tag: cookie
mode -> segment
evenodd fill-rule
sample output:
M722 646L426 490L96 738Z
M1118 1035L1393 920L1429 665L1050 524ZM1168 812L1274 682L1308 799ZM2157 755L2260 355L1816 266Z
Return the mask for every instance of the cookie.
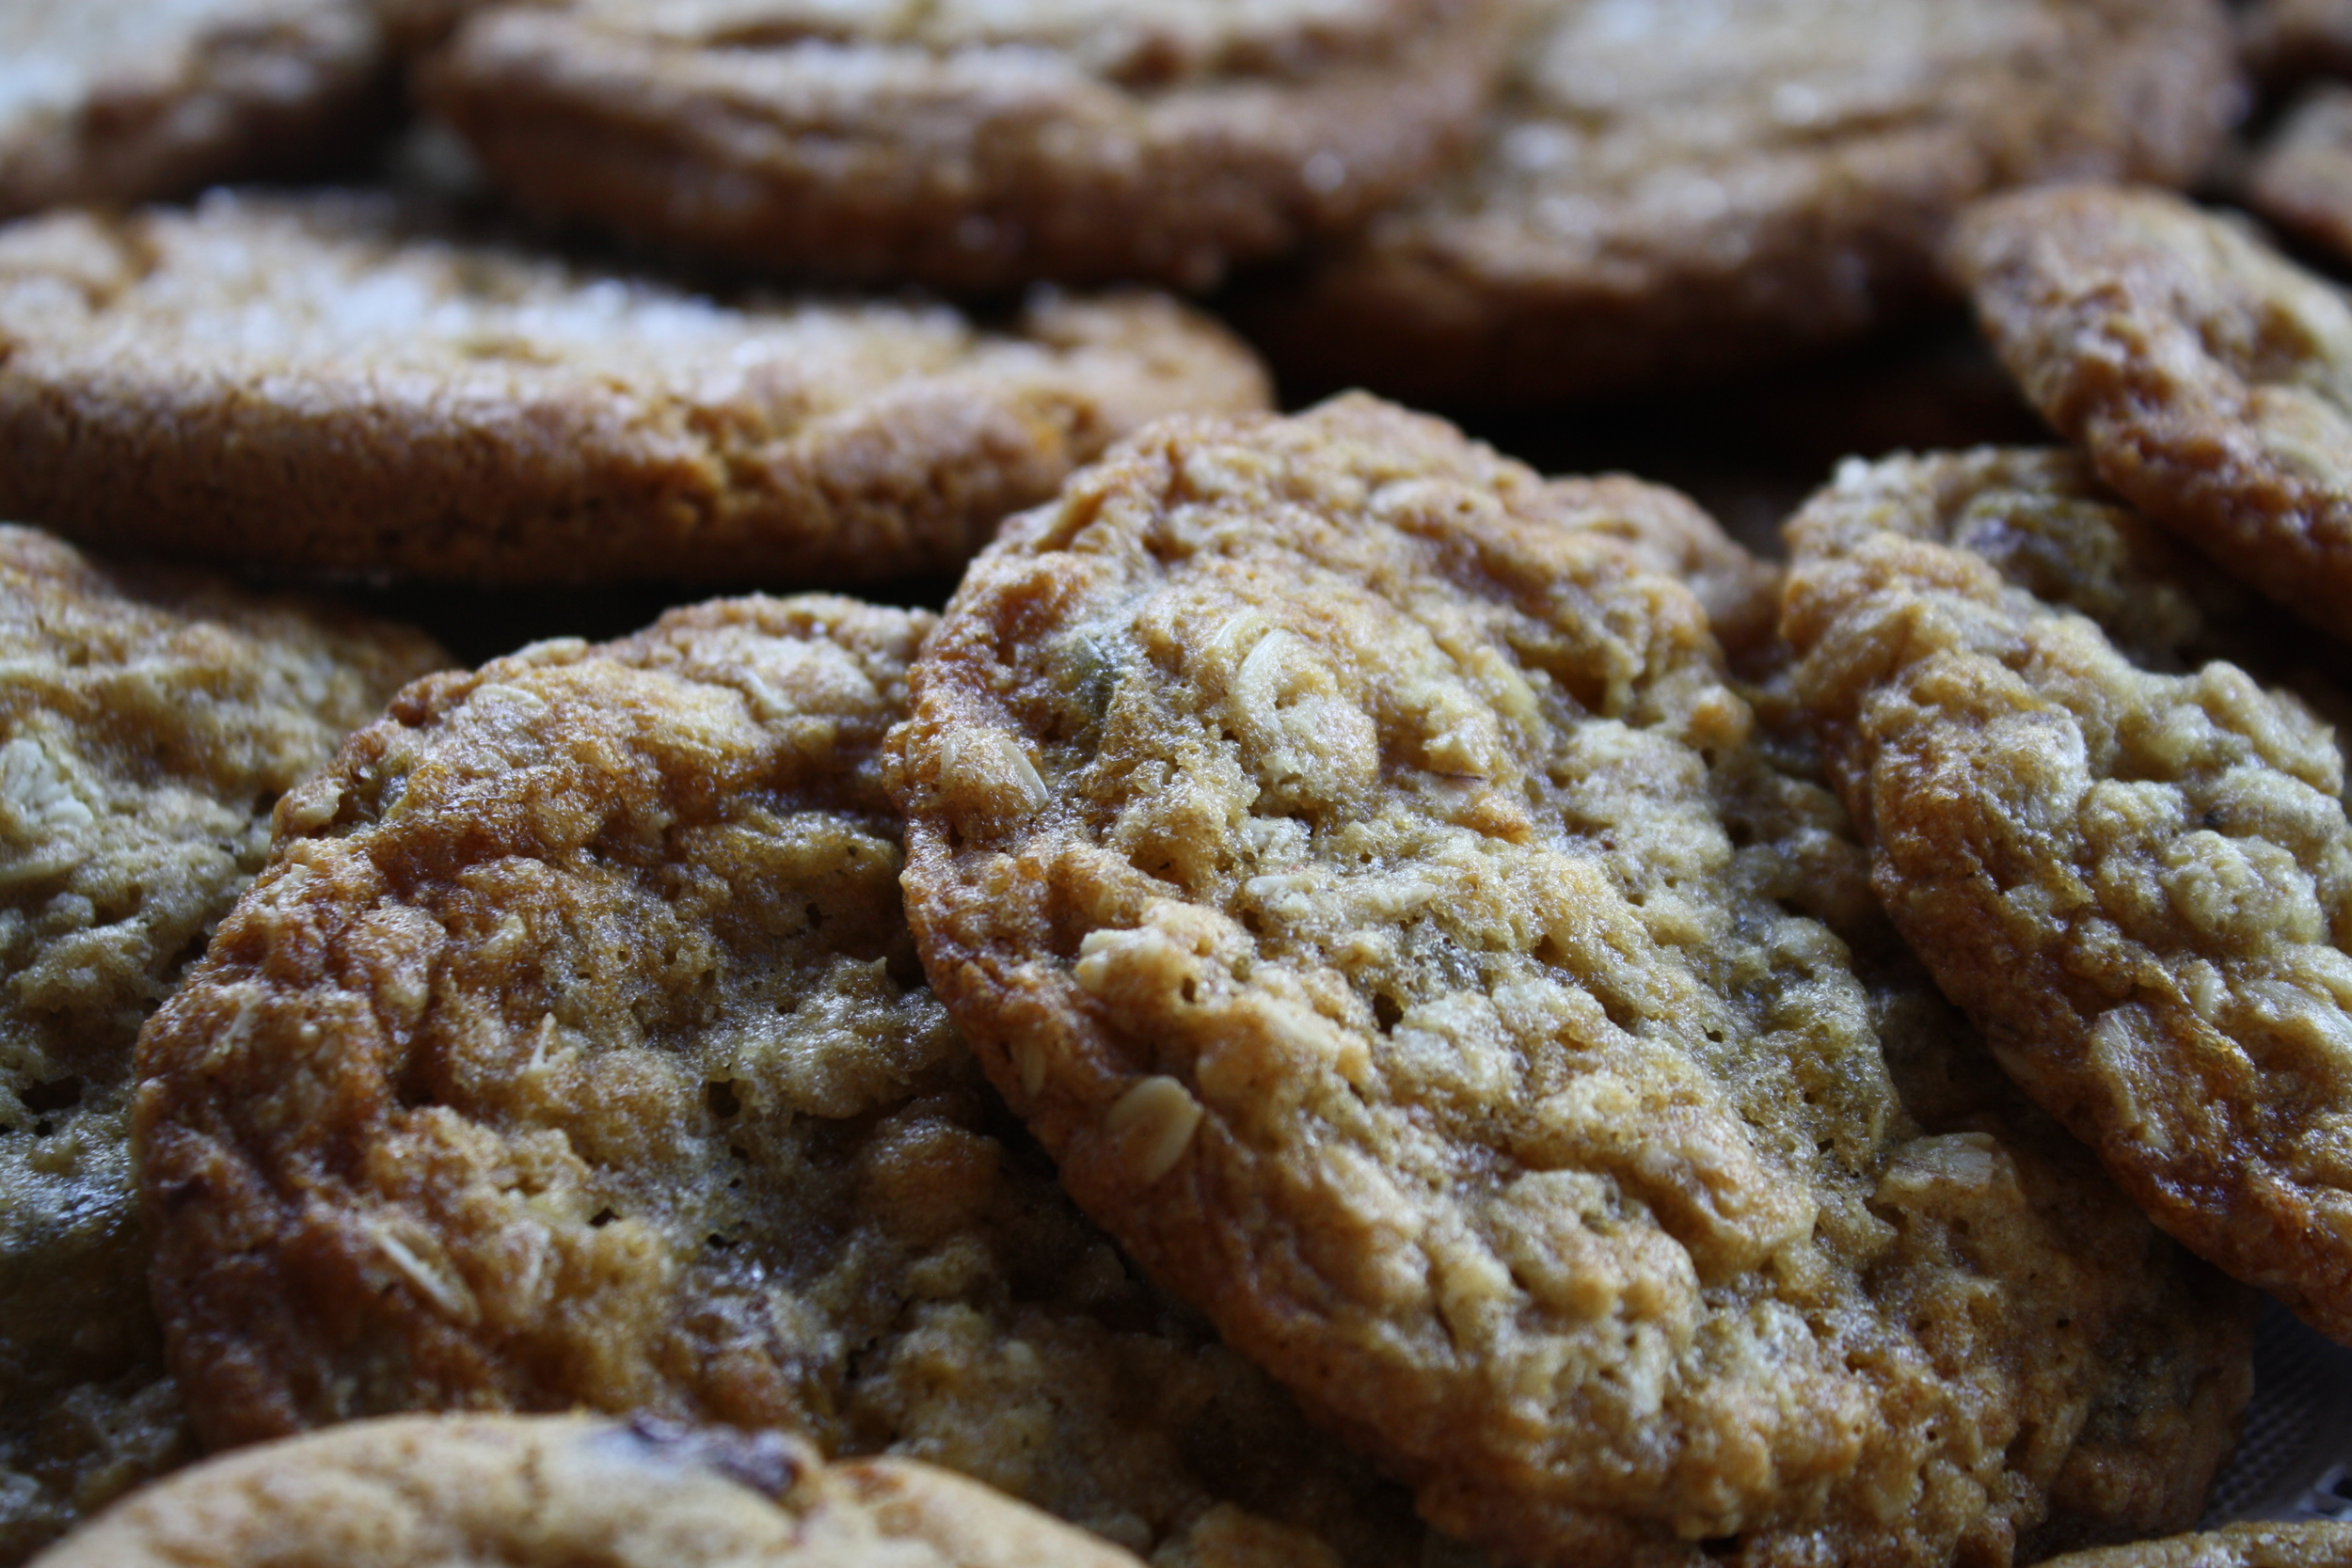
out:
M2352 259L2352 87L2331 84L2315 87L2287 111L2252 157L2243 181L2243 198L2249 207L2269 222L2340 258Z
M1173 409L1262 407L1267 388L1250 354L1216 326L1156 296L1083 300L1042 293L1004 331L938 305L837 301L731 305L454 237L394 205L357 195L278 198L215 196L191 212L59 215L0 231L0 505L93 540L290 567L522 583L665 579L805 582L955 567L1007 512L1038 500L1116 436Z
M2344 1568L2352 1562L2352 1525L2328 1519L2292 1522L2243 1522L2215 1530L2080 1552L2051 1560L2048 1568Z
M143 1037L140 1130L158 1304L199 1431L215 1447L401 1409L605 1410L798 1432L833 1455L890 1449L965 1471L1166 1563L1420 1563L1424 1539L1402 1496L1305 1426L1279 1391L1187 1313L1148 1290L1057 1191L1050 1167L993 1099L921 975L898 906L899 825L877 778L881 735L903 712L905 666L931 618L831 598L725 601L672 613L640 635L597 648L560 641L417 686L282 808L273 863L220 928L207 959Z
M135 1037L264 859L271 807L405 681L440 662L424 638L312 604L252 597L207 578L102 564L31 529L0 526L0 1561L15 1562L124 1487L192 1452L148 1300L128 1142Z
M1263 258L1357 223L1435 174L1467 140L1501 64L1507 8L1498 0L1321 0L1175 9L1140 0L1078 8L1046 3L844 7L771 0L681 6L660 0L580 0L564 8L507 8L473 19L422 79L427 103L469 139L494 178L527 206L776 272L865 283L915 282L958 289L1136 278L1204 288L1232 263Z
M920 1463L884 1459L828 1466L811 1448L780 1435L562 1417L401 1418L361 1422L214 1459L137 1496L41 1558L43 1568L181 1568L269 1563L274 1568L441 1568L492 1561L519 1568L1141 1568L1136 1558L989 1489Z
M2352 1117L2352 827L2344 809L2344 760L2330 727L2292 692L2265 687L2215 645L2261 668L2260 645L2198 600L2202 565L2154 549L2152 533L2069 456L1994 451L1851 465L1790 524L1794 558L1783 629L1801 656L1797 677L1851 810L1872 831L1875 885L1897 925L2024 1089L2095 1149L2120 1184L2166 1229L2235 1275L2273 1292L2326 1334L2352 1341L2352 1179L2344 1129Z
M1983 327L2019 385L2057 428L2088 450L2103 480L2150 516L2180 532L2218 562L2340 638L2352 632L2352 310L2336 289L2278 255L2234 222L2161 193L2090 186L2009 194L1970 210L1956 230L1951 261L1970 287Z
M1548 0L1537 8L1471 166L1438 182L1248 306L1246 322L1286 373L1327 386L1363 385L1399 396L1487 404L1587 394L1760 364L1857 337L1940 293L1933 259L1945 227L1961 203L1987 190L2068 172L2184 182L2208 159L2234 102L2233 53L2219 8L2204 0L2002 1L1966 6L1802 0L1727 6L1697 0L1638 7Z
M215 182L297 172L325 166L376 118L385 64L376 16L370 0L12 0L0 13L0 59L8 63L0 84L0 219L56 205L123 203L181 195Z
M1318 1415L1413 1483L1423 1516L1516 1563L1996 1562L2045 1523L2081 1536L2191 1519L2248 1383L2244 1307L2143 1223L2053 1127L2034 1131L1961 1095L1915 1120L1890 1075L1897 1043L1931 1081L1955 1046L1923 984L1862 972L1855 954L1877 927L1860 847L1728 676L1697 599L1621 543L1641 487L1545 481L1438 423L1358 396L1290 420L1168 420L1074 479L1057 502L1015 519L972 567L914 672L912 717L892 737L893 792L908 814L907 904L930 981L1083 1207Z
M2239 12L2236 19L2244 51L2249 62L2268 79L2295 78L2313 73L2339 75L2352 73L2352 5L2344 0L2255 0Z

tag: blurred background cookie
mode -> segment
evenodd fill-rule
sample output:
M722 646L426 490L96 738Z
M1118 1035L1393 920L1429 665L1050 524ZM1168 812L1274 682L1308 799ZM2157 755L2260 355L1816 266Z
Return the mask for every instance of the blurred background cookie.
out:
M1412 399L1486 403L1530 402L1718 373L1853 340L1940 296L1934 259L1944 227L1961 203L1989 189L2066 174L2184 182L2200 173L2237 107L2234 55L2220 8L2205 0L1997 1L1963 6L1847 0L1677 0L1643 6L1546 0L1529 8L1504 94L1486 120L1472 166L1447 177L1237 308L1283 373L1308 388L1357 384Z
M1509 15L1502 0L1298 0L1244 5L986 3L828 5L801 0L578 0L574 5L483 10L466 24L422 77L427 103L464 134L493 176L519 204L790 276L969 289L1127 278L1204 287L1232 263L1280 254L1306 239L1349 227L1431 176L1462 146L1492 90Z
M33 530L0 526L0 1561L18 1561L84 1513L193 1451L147 1299L147 1246L136 1216L129 1144L135 1037L265 858L272 807L403 684L443 661L423 637L314 603L257 598L212 578L98 562Z
M1043 293L1001 331L943 306L832 299L735 305L460 237L384 198L346 194L293 198L215 195L191 212L156 208L122 218L60 214L0 232L0 505L86 538L268 566L537 583L656 578L748 583L832 581L957 564L1007 512L1041 499L1108 441L1163 412L1263 406L1265 384L1249 352L1210 323L1156 295L1125 294L1088 300Z
M351 151L362 134L386 119L388 66L370 0L12 0L0 9L0 219L66 203L123 203L188 194L213 182L317 172Z

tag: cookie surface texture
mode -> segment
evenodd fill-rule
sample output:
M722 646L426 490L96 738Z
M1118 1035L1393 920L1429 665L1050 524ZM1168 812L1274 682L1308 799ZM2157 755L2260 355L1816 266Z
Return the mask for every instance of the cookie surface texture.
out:
M2352 258L2352 88L2333 84L2316 86L2286 112L2256 151L2246 173L2241 199L2264 219L2341 257Z
M2352 307L2332 285L2280 256L2237 223L2158 192L2084 187L2017 193L1972 208L1954 235L1953 265L1967 280L1983 327L2026 393L2061 432L2089 450L2103 480L2141 510L2188 538L2223 566L2340 637L2352 633Z
M451 237L422 217L365 197L210 198L192 212L60 215L0 232L0 506L91 538L286 566L390 572L513 583L636 579L816 582L956 566L1006 512L1047 497L1069 469L1132 427L1168 411L1263 407L1267 390L1253 357L1222 331L1157 296L1039 297L1011 331L989 331L946 307L839 301L736 306Z
M917 1463L885 1460L828 1466L810 1446L780 1435L567 1417L409 1417L360 1422L213 1459L129 1501L40 1560L44 1568L452 1568L485 1562L533 1568L1141 1568L1135 1557L977 1484Z
M2352 1340L2352 839L2339 742L2309 704L2211 653L2224 632L2188 585L2209 571L2129 512L2071 456L1990 451L1850 467L1790 524L1796 556L1784 630L1803 657L1799 680L1850 806L1873 832L1876 884L1897 924L2026 1092L2098 1151L2112 1174L2161 1226L2242 1279L2269 1290L2327 1334ZM2256 644L2220 650L2259 658Z
M2300 1521L2293 1523L2241 1523L2212 1531L2084 1551L2050 1560L2050 1568L2352 1568L2352 1525L2334 1521Z
M12 0L0 13L0 219L55 205L122 203L181 195L215 182L288 173L322 164L366 125L384 64L375 12L367 0Z
M1501 66L1506 8L1493 0L1314 0L1173 8L1142 0L1074 8L1057 4L836 5L778 0L675 6L660 0L584 0L560 8L510 8L472 21L426 79L432 104L469 138L493 175L526 204L793 275L866 282L994 289L1047 277L1073 281L1147 278L1196 289L1215 281L1230 262L1258 259L1353 224L1433 175L1466 141Z
M891 787L909 813L908 906L932 982L1082 1206L1318 1414L1413 1482L1424 1515L1517 1562L2002 1561L2059 1492L2090 1498L2093 1419L2156 1427L2194 1405L2225 1433L2244 1386L2242 1325L2205 1344L2178 1253L2061 1153L1959 1116L1928 1132L1899 1102L1886 1057L1899 1028L1838 933L1873 921L1861 856L1827 791L1776 767L1691 594L1621 542L1643 487L1548 483L1440 425L1359 396L1287 420L1169 421L1120 450L1008 530L972 569L918 665ZM2106 1469L2106 1530L2164 1488L2138 1471L2169 1440ZM2169 1370L2119 1382L2127 1339ZM2176 1496L2151 1511L2190 1521L2197 1504Z
M267 601L199 576L107 567L33 530L0 531L0 1561L15 1561L126 1486L193 1452L147 1297L147 1256L131 1180L129 1136L135 1037L265 857L271 806L406 681L442 661L424 638L294 601Z
M1472 166L1389 214L1251 310L1249 327L1287 373L1411 397L1504 401L1585 393L1751 365L1853 338L1939 295L1933 257L1952 213L1983 191L2063 173L2184 182L2209 156L2232 102L2233 58L2220 11L2202 0L2064 5L2021 0L1961 7L1845 0L1685 1L1637 7L1598 0L1549 0L1537 9Z
M1055 1186L1050 1167L994 1101L923 979L898 907L899 826L876 775L882 733L903 713L905 666L930 618L821 598L728 601L674 613L638 637L596 648L564 642L420 686L287 806L271 866L221 928L214 953L144 1037L144 1188L159 1247L157 1296L199 1432L216 1446L398 1409L600 1409L801 1432L833 1454L890 1449L960 1469L1168 1563L1417 1563L1423 1538L1403 1496L1310 1430L1277 1389L1185 1312L1147 1290Z

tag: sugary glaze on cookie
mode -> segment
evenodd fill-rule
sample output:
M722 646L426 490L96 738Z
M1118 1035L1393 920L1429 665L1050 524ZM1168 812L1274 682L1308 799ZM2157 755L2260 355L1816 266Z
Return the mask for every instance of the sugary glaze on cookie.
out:
M141 1022L168 992L265 856L270 808L404 682L440 662L437 651L417 635L297 602L262 600L198 576L107 567L33 530L0 527L0 1561L18 1561L89 1509L192 1451L149 1303L129 1151L133 1044Z
M2268 1521L2233 1524L2221 1529L2083 1551L2050 1560L2047 1568L2345 1568L2352 1563L2352 1524L2335 1521L2311 1520L2287 1523Z
M903 713L905 666L931 618L821 598L726 601L672 613L642 635L599 648L560 642L413 687L322 776L283 803L272 864L222 927L205 964L144 1037L141 1132L159 1305L199 1432L215 1446L402 1408L596 1409L799 1431L834 1454L889 1449L963 1470L1170 1564L1417 1563L1425 1537L1398 1494L1306 1426L1277 1389L1185 1311L1147 1289L1061 1195L1044 1160L996 1103L921 976L898 907L899 826L876 777L882 732Z
M127 202L178 195L214 181L252 178L322 163L366 119L383 63L375 14L367 0L11 0L0 9L0 218L61 204Z
M1960 6L1919 0L1546 0L1532 8L1514 71L1470 166L1391 212L1250 309L1248 325L1286 372L1406 395L1489 402L1581 393L1729 369L1856 337L1941 293L1933 258L1951 214L1982 191L2065 173L2185 182L2208 160L2235 100L2229 30L2211 0L2000 0Z
M1144 420L1176 409L1263 407L1267 388L1249 352L1204 319L1148 294L1084 300L1041 293L1010 331L991 331L946 306L833 300L739 307L461 239L378 198L212 197L191 212L57 215L0 233L0 503L89 537L290 566L413 573L476 580L838 579L955 566L1007 512L1047 496L1070 468Z
M828 1465L809 1445L781 1435L571 1417L409 1417L358 1422L215 1458L132 1498L40 1560L42 1568L439 1568L493 1561L508 1568L1142 1568L1136 1557L987 1488L920 1463L883 1459Z
M2037 1525L2072 1537L2186 1526L2247 1387L2245 1315L2229 1289L2179 1256L2051 1130L1952 1094L1908 1114L1889 1069L1934 1081L1953 1048L1919 983L1861 976L1849 942L1877 931L1859 848L1827 791L1774 763L1788 746L1727 678L1697 600L1617 541L1660 493L1543 481L1439 425L1357 397L1292 420L1169 421L1123 447L1009 529L971 570L918 665L891 787L909 814L908 906L931 981L1086 1209L1319 1414L1416 1484L1423 1514L1516 1561L2002 1562Z
M1438 171L1469 136L1500 67L1509 8L1496 0L1302 0L1170 6L1141 0L1073 7L1059 0L990 0L841 5L806 0L585 0L564 8L508 8L470 22L424 79L430 103L468 136L492 174L524 204L799 276L996 289L1038 279L1152 278L1198 289L1233 263L1265 257L1355 224Z
M1993 451L1852 465L1789 525L1796 558L1783 629L1803 657L1797 677L1848 803L1872 832L1876 886L1899 927L2026 1091L2097 1150L2112 1174L2161 1226L2236 1275L2278 1294L2321 1330L2352 1341L2352 839L2340 744L2308 705L2214 653L2260 657L2261 645L2199 597L2199 574L2068 456Z
M2087 186L2013 193L1971 208L1954 232L1951 261L1969 285L1982 325L2020 387L2061 432L2087 448L2103 480L2152 517L2181 533L2221 564L2340 638L2352 632L2352 309L2335 288L2275 253L2237 222L2160 192Z

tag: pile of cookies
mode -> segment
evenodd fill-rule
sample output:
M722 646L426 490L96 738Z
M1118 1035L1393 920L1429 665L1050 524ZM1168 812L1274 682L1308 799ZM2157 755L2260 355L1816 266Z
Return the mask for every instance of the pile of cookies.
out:
M2352 1344L2352 304L2326 273L2352 261L2352 15L2324 0L1116 0L850 5L784 0L26 0L0 21L0 1562L1127 1564L1182 1568L2352 1563L2352 1526L2194 1528L2249 1401L2258 1291Z

